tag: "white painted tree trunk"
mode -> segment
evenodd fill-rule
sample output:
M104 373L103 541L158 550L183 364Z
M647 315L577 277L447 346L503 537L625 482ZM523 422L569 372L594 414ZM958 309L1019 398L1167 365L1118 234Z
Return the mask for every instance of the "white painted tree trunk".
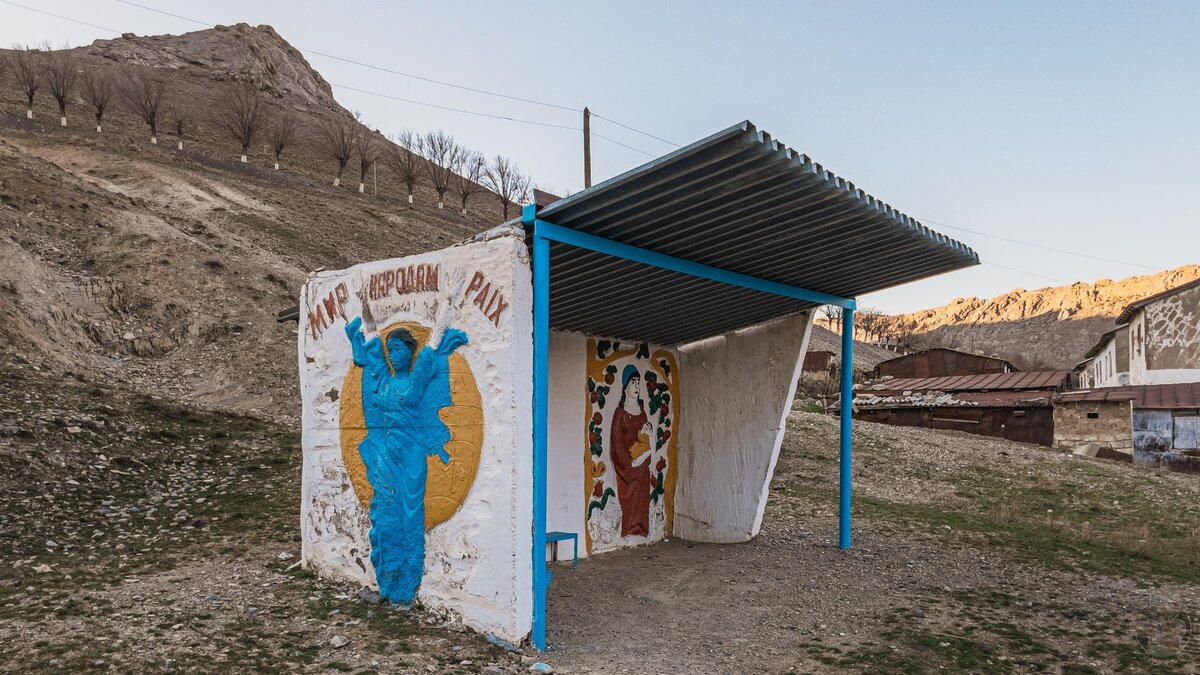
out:
M240 157L241 164L242 163L247 163L247 155L243 154Z
M67 125L67 120L66 116L61 116L60 121L62 127L66 127Z
M96 129L96 133L102 133L102 126L99 124L97 124Z
M274 170L278 171L280 169L280 165L278 161L277 160L274 164Z
M182 139L179 139L177 145L177 149L181 151L184 149L184 144Z
M156 136L152 136L150 140L151 144L156 145L157 145L157 138Z
M439 201L438 203L438 207L439 209L443 209L444 207L444 203L443 201Z
M414 203L414 196L411 194L409 194L407 200L408 198L408 202L410 205Z
M336 187L340 186L340 177L335 177L334 181L333 182L333 186Z
M360 194L365 192L365 184L361 182L358 185L358 191Z
M30 107L30 109L27 109L27 119L33 120L33 111Z

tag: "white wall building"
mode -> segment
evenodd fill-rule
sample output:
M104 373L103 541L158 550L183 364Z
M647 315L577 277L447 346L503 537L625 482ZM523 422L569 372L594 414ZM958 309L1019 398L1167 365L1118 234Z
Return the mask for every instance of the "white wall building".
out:
M1130 304L1118 318L1118 323L1128 323L1129 367L1130 384L1138 385L1200 382L1200 279Z

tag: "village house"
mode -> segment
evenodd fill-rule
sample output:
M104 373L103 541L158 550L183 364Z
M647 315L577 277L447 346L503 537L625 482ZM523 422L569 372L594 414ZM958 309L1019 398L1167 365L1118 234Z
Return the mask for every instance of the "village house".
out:
M1200 473L1200 382L1113 387L1065 393L1054 400L1054 447L1085 455L1162 467L1177 471Z
M1117 323L1128 325L1129 365L1129 384L1136 385L1200 382L1200 279L1130 304L1117 318Z
M1051 400L1054 394L1069 388L1070 375L1069 371L1032 371L921 378L885 378L860 386L854 398L855 419L889 424L954 430L1049 446L1054 440L1054 417Z
M942 347L938 347L908 354L880 362L875 368L874 377L918 378L1014 372L1018 370L1012 363L997 356L985 356Z
M1129 326L1123 324L1103 334L1099 340L1084 354L1084 361L1088 370L1086 388L1123 386L1130 384L1129 372L1130 360Z

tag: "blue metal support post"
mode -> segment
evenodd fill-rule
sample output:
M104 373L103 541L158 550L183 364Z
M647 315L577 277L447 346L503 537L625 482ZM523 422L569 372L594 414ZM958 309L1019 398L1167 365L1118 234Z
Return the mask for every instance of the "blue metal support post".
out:
M534 433L533 444L533 621L531 641L535 649L544 650L546 646L546 598L550 577L546 562L546 523L548 390L549 282L550 253L548 239L539 235L535 224L532 249L533 289L533 360L534 376L533 399L534 409L533 429ZM523 219L533 224L536 206L531 205L524 208Z
M847 549L851 548L851 495L852 473L852 445L851 441L853 386L853 337L854 333L853 308L842 308L842 333L840 387L841 394L840 403L839 501L839 549Z

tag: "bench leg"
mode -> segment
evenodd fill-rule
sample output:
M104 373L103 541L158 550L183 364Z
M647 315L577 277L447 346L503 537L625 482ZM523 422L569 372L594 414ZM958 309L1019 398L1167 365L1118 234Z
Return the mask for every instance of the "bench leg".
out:
M573 568L577 570L578 564L578 538L577 536L573 538Z

